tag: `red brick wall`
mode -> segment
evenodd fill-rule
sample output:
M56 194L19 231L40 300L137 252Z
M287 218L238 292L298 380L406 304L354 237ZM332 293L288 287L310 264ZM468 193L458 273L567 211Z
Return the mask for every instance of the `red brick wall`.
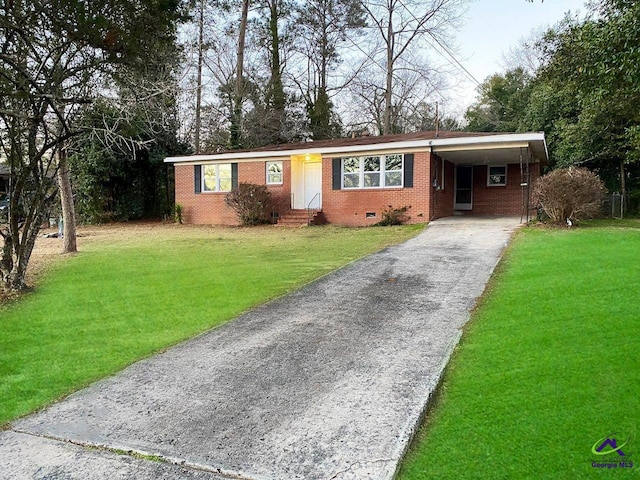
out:
M432 187L435 176L436 157L427 152L414 153L414 171L413 188L394 189L332 190L332 162L330 158L323 158L323 187L322 198L324 215L329 223L350 226L365 226L380 222L382 211L391 206L395 208L408 207L409 223L420 223L454 214L454 165L445 161L445 176L444 189L437 191ZM237 225L235 213L224 202L225 193L194 193L194 167L190 165L175 165L176 201L184 207L183 219L186 223ZM522 207L522 193L520 185L520 164L510 164L508 168L506 186L487 187L487 166L474 166L473 210L464 214L471 215L520 215ZM238 163L238 181L263 184L266 180L265 161ZM289 205L291 186L291 161L283 161L284 179L282 185L268 187L275 202L282 204L284 211ZM531 164L531 184L539 177L541 165ZM376 217L366 218L367 212L374 212ZM439 169L442 160L438 158Z
M323 191L322 196L323 212L328 222L346 226L365 226L375 224L381 220L382 211L392 206L393 208L410 207L407 212L409 218L408 223L423 223L429 220L430 171L431 157L430 152L416 152L414 156L414 169L413 188L360 189L356 190L332 190L332 159L328 158L323 159ZM365 218L368 211L377 214L372 218Z
M464 213L474 215L510 215L514 216L521 215L523 203L523 189L521 186L520 164L509 164L507 167L507 186L487 186L487 166L483 165L474 167L473 176L473 202L472 211ZM531 180L532 185L538 177L540 170L540 164L530 164Z
M175 202L183 206L183 218L185 223L202 224L237 225L238 223L235 212L225 204L226 192L195 193L194 165L175 165ZM261 161L238 164L238 182L244 183L265 184L266 180L266 161ZM278 202L289 197L290 185L290 161L283 161L283 185L269 185L268 187L272 194L274 201Z

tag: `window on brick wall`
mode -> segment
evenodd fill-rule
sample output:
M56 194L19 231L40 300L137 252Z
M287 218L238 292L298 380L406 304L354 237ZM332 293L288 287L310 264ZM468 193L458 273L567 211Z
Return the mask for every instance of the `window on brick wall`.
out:
M278 161L276 162L266 162L266 183L270 185L283 184L283 161Z
M213 165L202 165L202 192L228 192L232 190L232 168L231 164L217 164Z
M506 186L507 180L507 166L487 166L487 186Z
M359 157L348 157L342 159L342 189L349 189L403 187L403 177L404 155L400 154L392 154L390 155L383 155Z
M403 169L403 155L399 154L394 155L387 155L385 163L385 176L384 180L387 187L402 187Z

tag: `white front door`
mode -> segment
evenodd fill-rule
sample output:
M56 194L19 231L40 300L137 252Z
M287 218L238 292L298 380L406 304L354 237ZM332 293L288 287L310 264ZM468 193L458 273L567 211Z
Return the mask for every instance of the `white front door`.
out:
M304 166L305 203L304 208L320 209L322 205L321 195L322 189L322 163L305 163Z

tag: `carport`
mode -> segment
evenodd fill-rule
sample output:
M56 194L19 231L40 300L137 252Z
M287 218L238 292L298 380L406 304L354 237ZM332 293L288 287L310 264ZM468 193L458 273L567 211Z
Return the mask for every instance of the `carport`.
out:
M444 215L520 215L522 221L528 221L533 210L531 203L531 186L540 175L542 167L548 165L548 154L543 132L537 133L510 134L452 139L437 139L433 143L431 152L436 155L436 161L433 167L433 185L436 191L437 201L444 203ZM441 194L448 182L454 186L445 196ZM431 218L443 217L440 213Z

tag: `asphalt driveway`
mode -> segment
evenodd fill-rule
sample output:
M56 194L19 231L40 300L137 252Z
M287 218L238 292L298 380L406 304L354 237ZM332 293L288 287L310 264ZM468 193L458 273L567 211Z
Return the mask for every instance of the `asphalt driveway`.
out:
M465 324L518 220L453 218L436 221L414 239L359 260L295 292L245 314L231 322L147 360L136 363L115 376L99 382L40 412L13 423L12 428L0 433L0 479L158 479L391 479Z

